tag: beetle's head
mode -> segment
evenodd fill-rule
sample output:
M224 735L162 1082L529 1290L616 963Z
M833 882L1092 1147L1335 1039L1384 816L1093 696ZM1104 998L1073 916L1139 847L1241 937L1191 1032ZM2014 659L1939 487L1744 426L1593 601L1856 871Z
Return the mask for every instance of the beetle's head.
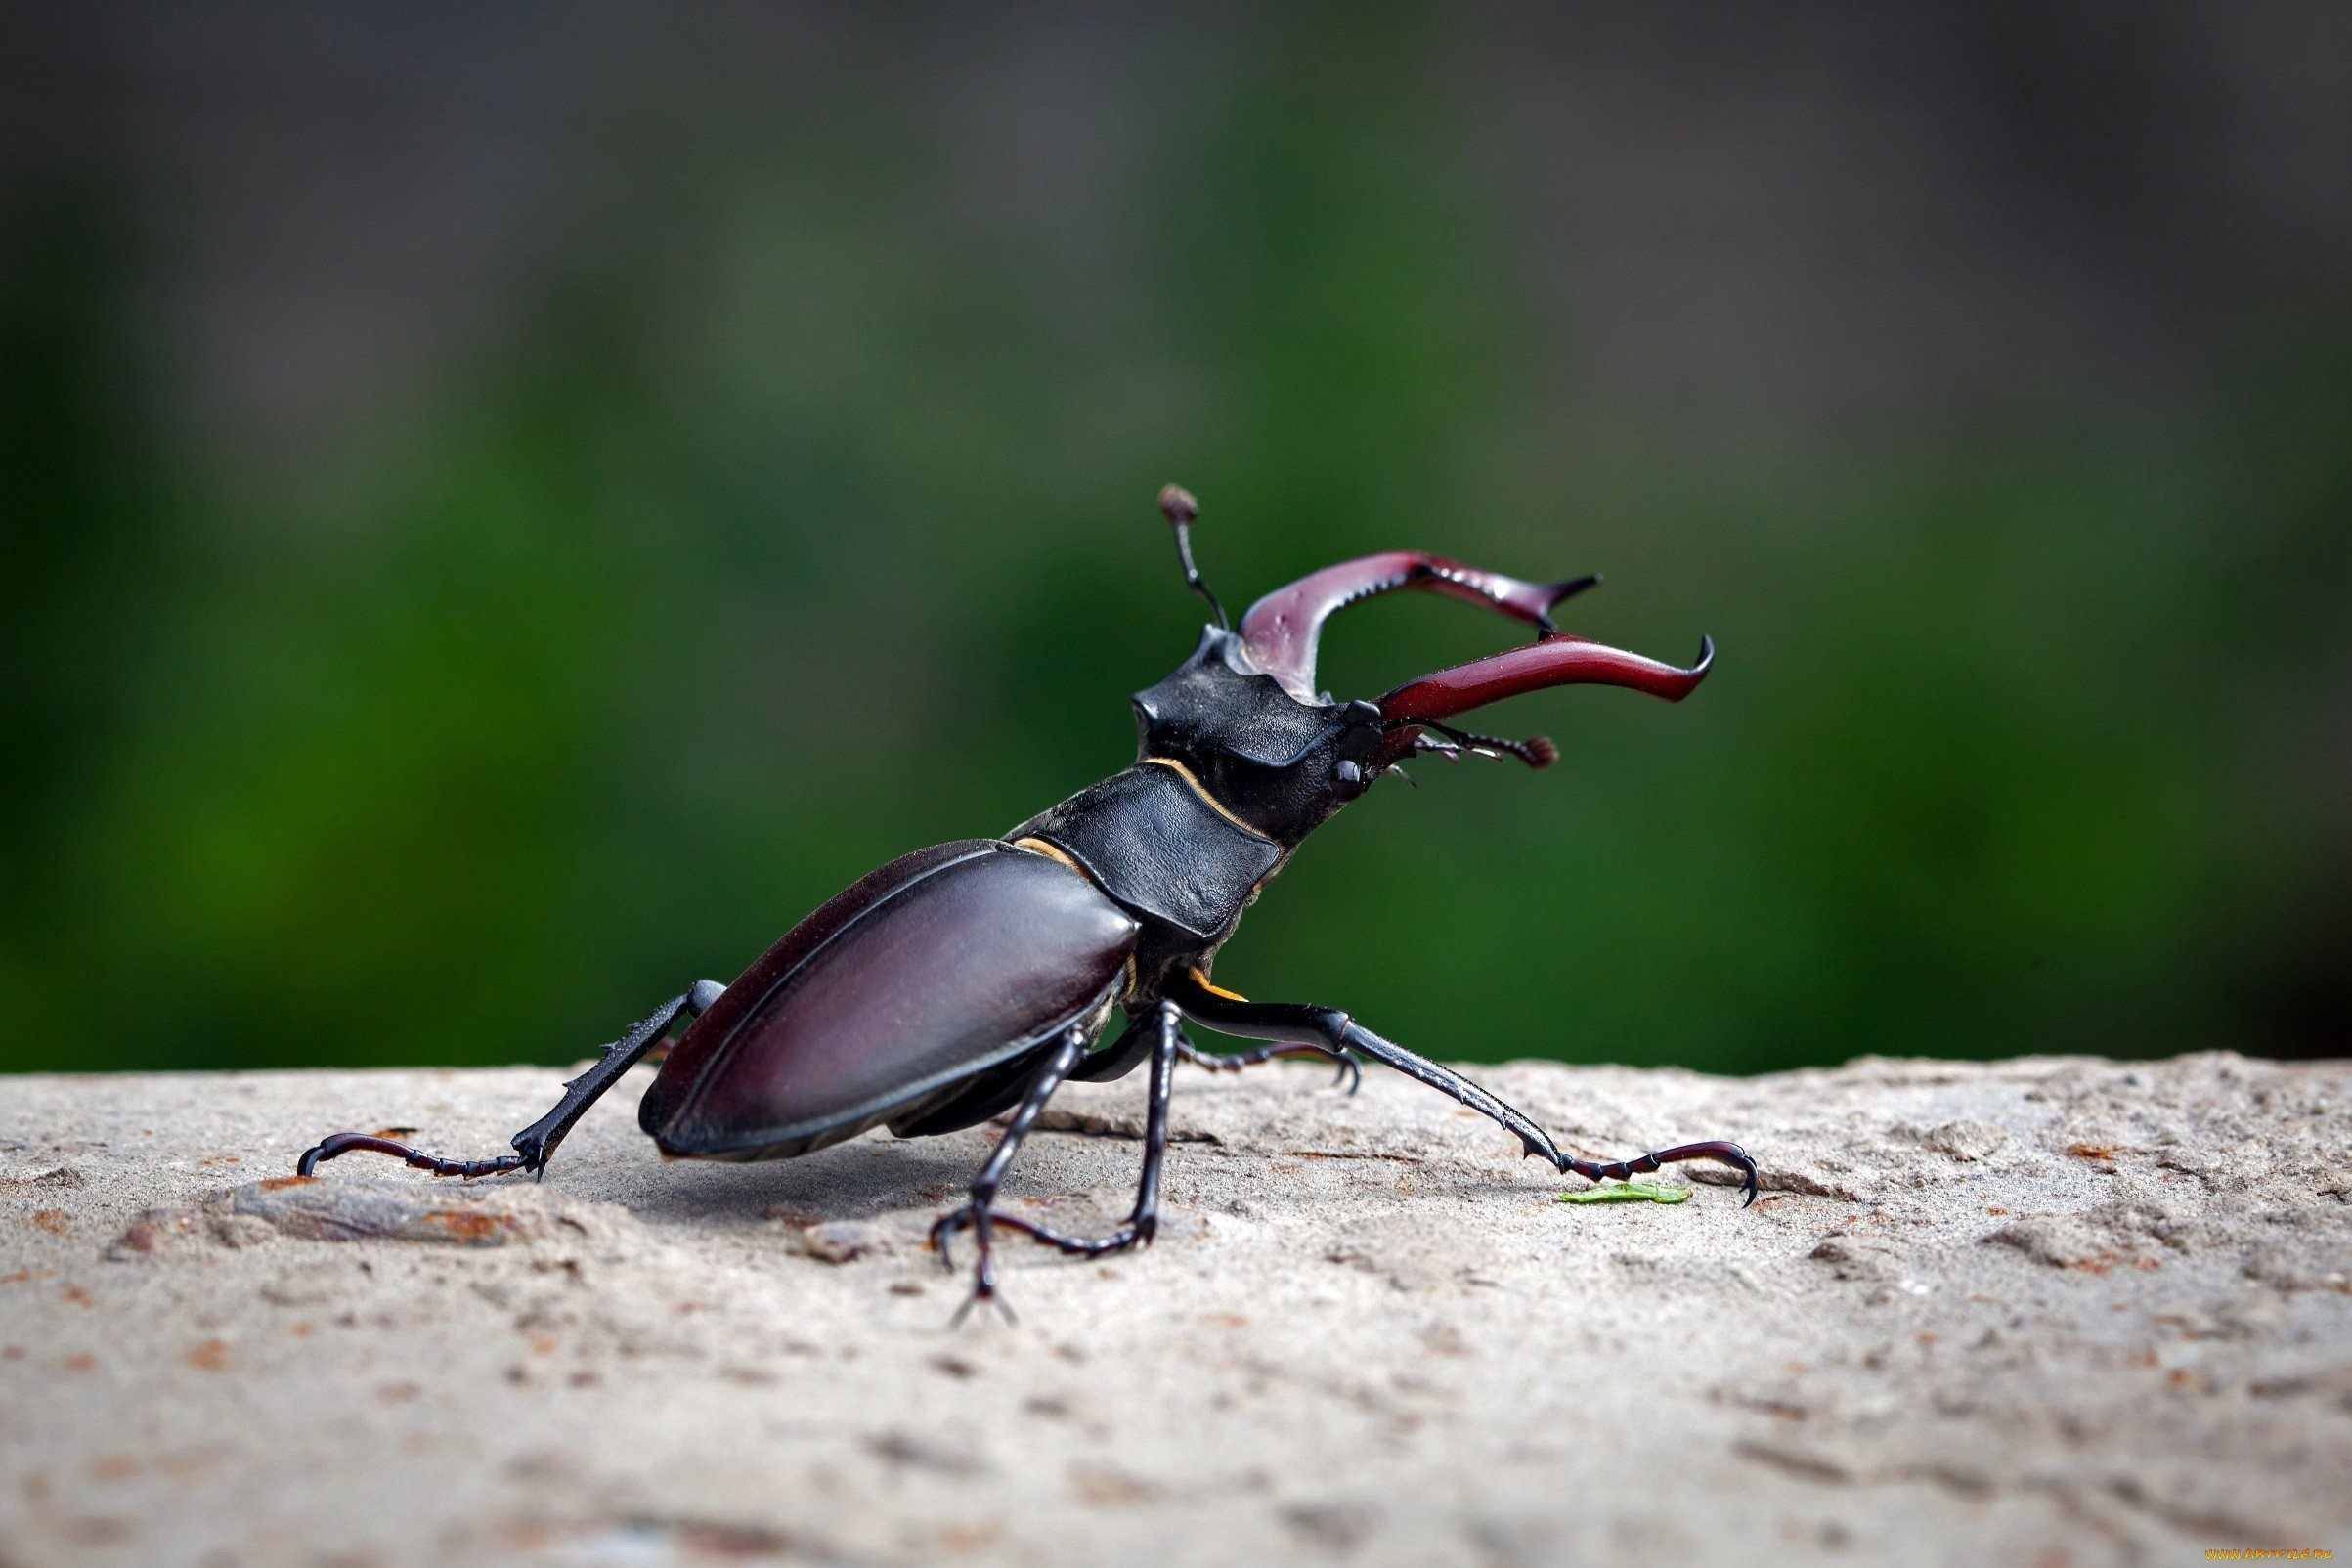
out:
M1211 625L1193 656L1167 677L1133 697L1139 727L1139 758L1177 762L1226 810L1283 845L1292 846L1363 791L1387 763L1378 760L1389 736L1376 704L1301 701L1252 662L1241 635Z
M1704 641L1695 666L1678 668L1556 632L1548 613L1561 601L1598 582L1590 577L1546 584L1522 582L1416 552L1388 552L1328 567L1259 599L1235 632L1194 565L1188 533L1198 509L1190 495L1171 484L1160 497L1189 583L1218 613L1193 656L1168 677L1135 696L1141 759L1179 764L1228 812L1288 848L1415 754L1514 758L1539 770L1557 759L1557 749L1544 736L1512 742L1462 730L1445 721L1506 697L1564 684L1612 683L1678 702L1703 679L1712 662L1712 644ZM1511 651L1425 675L1372 701L1337 702L1313 684L1322 624L1337 610L1380 592L1417 587L1477 603L1535 626L1539 640Z

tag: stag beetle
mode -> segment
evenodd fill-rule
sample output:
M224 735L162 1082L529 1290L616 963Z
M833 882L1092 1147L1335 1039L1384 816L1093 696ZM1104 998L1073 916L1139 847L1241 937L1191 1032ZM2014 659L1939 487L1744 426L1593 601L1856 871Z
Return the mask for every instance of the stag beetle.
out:
M704 980L632 1027L499 1157L446 1160L380 1136L335 1133L300 1155L299 1174L353 1150L388 1154L440 1177L540 1172L580 1116L683 1019L690 1021L640 1102L639 1124L667 1156L741 1161L795 1157L883 1125L901 1138L945 1134L1012 1113L1002 1139L931 1238L945 1263L951 1237L970 1228L978 1250L972 1303L996 1296L991 1239L1000 1226L1074 1255L1097 1256L1151 1242L1155 1230L1174 1063L1233 1069L1285 1056L1319 1056L1360 1080L1359 1056L1385 1064L1492 1118L1557 1169L1599 1181L1700 1158L1735 1167L1753 1202L1757 1167L1736 1143L1704 1141L1606 1163L1565 1155L1532 1119L1461 1075L1374 1034L1335 1008L1251 1001L1211 981L1208 969L1245 908L1313 830L1414 755L1510 757L1541 770L1558 757L1548 738L1512 742L1459 729L1444 720L1509 696L1575 682L1619 685L1678 702L1707 675L1713 646L1685 670L1558 632L1549 612L1598 578L1531 584L1411 550L1371 555L1322 569L1258 600L1235 630L1193 560L1194 498L1172 484L1159 497L1188 585L1216 614L1188 661L1132 699L1140 731L1137 762L1003 834L922 849L871 874L807 916L730 985ZM1107 1237L1068 1236L995 1206L1000 1181L1050 1097L1064 1081L1116 1079L1151 1061L1141 1181L1128 1221ZM1313 684L1320 632L1330 614L1373 595L1411 588L1444 593L1533 625L1534 643L1412 680L1375 701L1336 702ZM1266 1045L1240 1054L1204 1054L1182 1031L1184 1019ZM1097 1048L1114 1007L1128 1022L1111 1045Z

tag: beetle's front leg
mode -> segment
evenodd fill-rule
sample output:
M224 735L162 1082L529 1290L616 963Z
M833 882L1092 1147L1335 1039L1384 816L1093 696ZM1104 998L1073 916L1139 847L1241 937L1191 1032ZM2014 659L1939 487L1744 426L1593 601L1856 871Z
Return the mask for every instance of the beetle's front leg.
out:
M1084 1026L1073 1024L1065 1033L1041 1067L999 1143L971 1183L969 1203L941 1216L932 1228L931 1241L946 1267L952 1267L948 1243L955 1231L972 1228L978 1254L973 1293L953 1316L957 1323L978 1303L993 1300L1010 1320L1012 1313L997 1296L992 1255L993 1205L998 1189L1015 1155L1053 1093L1076 1067L1087 1046Z
M1362 1086L1361 1066L1353 1055L1320 1043L1281 1042L1234 1053L1215 1053L1200 1050L1189 1041L1180 1041L1177 1050L1178 1059L1209 1071L1234 1072L1275 1060L1293 1057L1312 1057L1337 1064L1337 1074L1332 1087L1344 1086L1351 1096Z
M1735 1143L1716 1141L1683 1145L1622 1161L1597 1162L1564 1154L1544 1129L1525 1114L1463 1076L1369 1031L1341 1011L1304 1005L1252 1003L1228 992L1219 992L1185 975L1170 980L1168 994L1187 1015L1215 1029L1248 1038L1324 1044L1334 1050L1350 1050L1383 1063L1487 1115L1519 1138L1527 1154L1545 1158L1557 1169L1592 1180L1623 1178L1684 1160L1707 1159L1728 1165L1743 1176L1744 1205L1758 1197L1758 1174L1754 1160Z

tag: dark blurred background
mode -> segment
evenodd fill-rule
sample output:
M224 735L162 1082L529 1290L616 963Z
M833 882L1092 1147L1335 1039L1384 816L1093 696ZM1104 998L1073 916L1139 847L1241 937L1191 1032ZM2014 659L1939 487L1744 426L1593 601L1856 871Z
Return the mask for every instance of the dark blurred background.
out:
M1561 740L1559 769L1426 765L1328 826L1250 916L1217 975L1247 993L1332 1002L1441 1057L1541 1055L1746 1070L1882 1053L2346 1051L2352 980L2352 8L2314 5L1246 8L1175 13L769 6L0 5L0 1068L576 1060L694 977L729 977L824 895L914 846L1000 830L1129 760L1128 696L1189 654L1199 627L1152 498L1171 478L1199 493L1208 578L1236 604L1332 558L1411 544L1531 578L1606 571L1573 629L1677 661L1714 632L1718 673L1680 709L1596 688L1523 698L1481 722ZM1448 601L1404 595L1334 623L1325 679L1344 697L1515 641L1515 630Z

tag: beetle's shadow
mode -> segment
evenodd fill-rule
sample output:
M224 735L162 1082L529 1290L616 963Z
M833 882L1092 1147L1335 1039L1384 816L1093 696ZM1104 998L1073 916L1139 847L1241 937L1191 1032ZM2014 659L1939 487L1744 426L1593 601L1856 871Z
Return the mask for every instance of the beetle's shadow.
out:
M956 1201L987 1155L991 1142L980 1137L909 1140L868 1137L789 1160L736 1163L680 1160L665 1163L617 1190L597 1196L622 1203L637 1218L652 1223L762 1222L782 1214L807 1221L871 1220L917 1210L927 1216Z

